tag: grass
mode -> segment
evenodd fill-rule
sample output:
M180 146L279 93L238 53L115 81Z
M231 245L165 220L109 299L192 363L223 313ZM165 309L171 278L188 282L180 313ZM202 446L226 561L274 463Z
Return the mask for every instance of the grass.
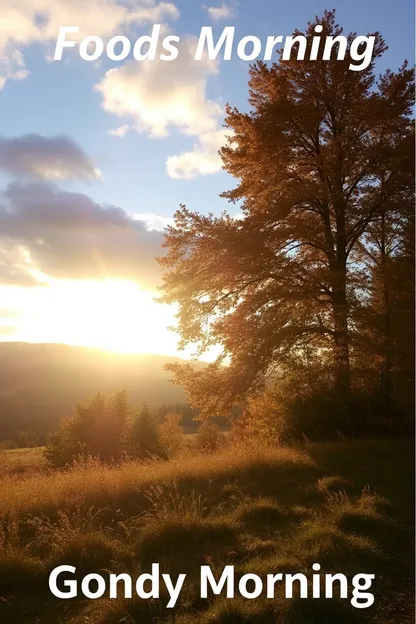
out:
M126 463L114 468L91 462L60 473L35 470L18 473L6 470L0 484L0 621L28 624L101 624L174 622L172 612L165 609L166 595L152 601L115 599L61 601L48 591L48 574L59 564L75 564L80 578L89 572L127 572L135 577L156 561L170 574L187 573L188 577L175 613L175 624L322 624L368 622L379 624L410 624L413 620L413 446L404 441L370 441L313 445L298 449L261 449L252 452L227 448L214 455L191 454L168 462ZM355 610L347 599L319 600L284 599L280 593L275 600L211 597L208 601L198 597L198 566L208 564L215 572L233 563L237 577L252 572L263 578L268 573L286 572L310 574L313 562L319 562L324 572L342 572L350 576L360 572L374 573L375 605L369 609Z
M43 456L44 447L37 447L33 448L22 448L3 450L0 449L0 469L2 474L19 474L44 470L45 466L44 455Z

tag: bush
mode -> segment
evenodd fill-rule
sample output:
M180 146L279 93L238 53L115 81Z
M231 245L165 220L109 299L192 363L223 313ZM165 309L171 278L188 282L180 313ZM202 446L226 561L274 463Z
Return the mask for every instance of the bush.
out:
M183 433L180 425L182 418L181 414L173 413L168 413L164 421L159 428L160 440L163 450L168 457L172 457L178 454L183 445Z
M283 443L287 440L289 431L289 421L285 412L284 405L271 391L267 390L260 394L249 399L247 406L240 417L233 421L231 429L231 437L233 444L258 445L274 445Z
M199 450L206 452L213 452L219 449L221 439L221 434L219 428L216 424L205 421L200 426L197 433L196 444Z
M265 390L249 399L241 416L234 420L231 430L231 438L233 442L253 445L264 444L280 444L285 445L306 440L312 442L371 436L375 429L382 436L399 436L411 431L405 418L391 407L389 418L384 417L381 404L374 393L353 388L348 404L335 391L330 376L322 369L318 369L305 378L304 374L296 370L283 378L275 381Z

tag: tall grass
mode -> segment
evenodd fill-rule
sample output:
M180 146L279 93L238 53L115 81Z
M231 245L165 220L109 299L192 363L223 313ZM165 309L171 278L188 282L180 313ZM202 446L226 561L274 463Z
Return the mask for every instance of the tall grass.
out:
M266 449L255 451L248 451L228 449L217 454L209 455L204 454L175 458L170 461L127 462L117 466L108 466L93 460L88 462L81 463L66 471L22 476L18 478L6 475L0 482L0 517L10 514L18 515L40 513L46 509L50 510L83 505L107 506L111 502L112 507L131 498L136 501L138 492L143 492L153 486L169 482L185 482L192 483L208 482L212 479L219 481L226 481L248 472L254 476L256 472L280 473L288 478L292 472L294 478L302 472L308 473L314 469L314 463L306 453L290 449Z
M152 601L115 599L59 601L48 592L48 574L57 564L75 565L80 577L89 572L127 572L134 577L156 561L170 574L187 573L188 579L175 613L176 624L274 624L278 621L287 624L354 624L361 621L382 624L411 624L413 615L410 607L411 585L411 532L408 502L413 496L411 480L405 478L412 448L397 442L395 446L382 442L365 445L348 443L310 446L306 450L261 448L256 450L225 448L215 454L190 454L167 461L129 462L114 467L92 461L83 462L66 471L5 476L0 483L0 611L0 621L51 624L104 624L173 622L173 614L165 609L166 597ZM336 600L317 601L285 600L280 595L276 601L225 601L221 598L199 599L197 578L200 565L209 564L214 571L234 563L237 576L250 572L262 576L280 571L309 573L313 562L320 562L324 570L350 575L364 571L376 574L376 605L363 613L357 613L348 602Z

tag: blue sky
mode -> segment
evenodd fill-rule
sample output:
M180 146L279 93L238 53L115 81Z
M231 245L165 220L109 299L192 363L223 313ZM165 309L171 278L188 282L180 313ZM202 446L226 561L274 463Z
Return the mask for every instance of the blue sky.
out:
M289 35L328 8L336 8L338 21L346 30L364 34L379 30L390 48L379 63L380 71L397 68L405 58L414 59L414 1L358 0L324 2L308 0L285 2L278 0L235 0L198 2L194 0L175 0L163 4L155 0L107 0L0 0L0 8L8 18L0 32L0 136L8 142L33 132L46 138L66 134L102 173L99 177L70 175L52 181L60 191L85 194L99 206L110 204L132 216L153 214L170 219L181 201L194 210L218 212L228 206L217 195L234 184L214 161L222 123L221 112L226 102L246 109L248 65L237 58L219 63L215 70L203 62L197 70L174 61L162 68L156 62L146 75L139 66L136 73L123 73L121 64L106 60L90 63L81 60L75 51L65 51L63 61L51 61L59 25L80 25L83 35L96 34L106 37L126 31L120 16L136 11L141 21L132 20L127 29L130 39L148 33L153 23L162 23L167 31L181 36L198 35L202 26L211 25L218 34L225 25L236 25L236 38L253 34L264 40L268 35ZM59 340L59 330L51 336L36 331L45 303L25 334L18 320L35 301L36 288L12 280L8 277L0 287L0 315L4 320L3 338L48 339ZM200 164L197 171L189 167L190 156L181 168L167 167L168 159L192 151L199 142ZM3 188L12 183L19 185L33 183L26 173L8 168L0 176ZM169 81L178 81L176 97L186 115L192 115L192 122L182 119L177 121L172 111ZM151 114L154 103L164 120L164 136L156 136ZM122 87L126 102L132 92L143 100L137 105L118 101L115 92ZM52 279L80 280L82 276L62 268ZM8 239L4 242L3 257L7 258L16 251ZM121 128L124 136L110 134ZM45 299L46 279L41 290ZM24 247L28 239L23 237L20 244ZM28 287L32 294L21 291Z
M50 45L36 44L25 49L26 65L31 74L24 80L8 82L0 96L1 133L5 136L15 136L32 132L48 135L66 133L82 145L103 173L105 183L87 187L88 193L98 200L116 204L133 213L155 213L170 217L181 201L198 210L219 210L225 204L217 195L232 183L225 174L219 173L185 181L172 179L166 173L166 159L171 155L191 150L196 138L183 135L173 127L166 138L150 138L146 132L129 132L124 138L114 137L108 134L109 129L131 122L130 118L118 118L102 109L102 97L93 89L107 68L118 64L107 63L97 67L79 59L76 54L69 54L70 62L46 62L45 55L52 50ZM189 0L176 2L181 17L169 22L173 30L180 35L198 34L202 25L213 25L218 32L227 24L235 25L239 35L253 34L261 38L271 34L289 34L296 28L303 28L307 21L317 15L321 15L327 6L327 2L295 1L289 3L273 0L246 1L234 6L233 16L215 23L210 19L203 5L211 4ZM390 48L380 63L380 71L388 66L395 68L406 58L413 59L413 1L403 0L398 4L391 1L355 0L347 2L332 2L337 11L337 18L347 31L354 30L360 34L380 30ZM227 102L242 107L246 106L248 65L237 59L222 62L219 73L207 79L207 98L218 100L221 105ZM139 33L148 31L148 27L144 27Z

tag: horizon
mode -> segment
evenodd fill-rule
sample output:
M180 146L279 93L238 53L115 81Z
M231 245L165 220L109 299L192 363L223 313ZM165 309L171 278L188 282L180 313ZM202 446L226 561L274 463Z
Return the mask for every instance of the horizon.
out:
M174 354L136 351L119 350L81 344L71 344L63 342L45 342L39 341L35 342L27 341L20 341L8 339L0 340L0 350L2 345L21 345L37 347L37 346L56 347L62 347L70 349L77 349L94 352L103 353L108 355L132 357L136 356L141 357L160 358L164 358L184 361L188 361L194 358L182 356L179 354ZM208 363L211 361L198 358L200 364Z

